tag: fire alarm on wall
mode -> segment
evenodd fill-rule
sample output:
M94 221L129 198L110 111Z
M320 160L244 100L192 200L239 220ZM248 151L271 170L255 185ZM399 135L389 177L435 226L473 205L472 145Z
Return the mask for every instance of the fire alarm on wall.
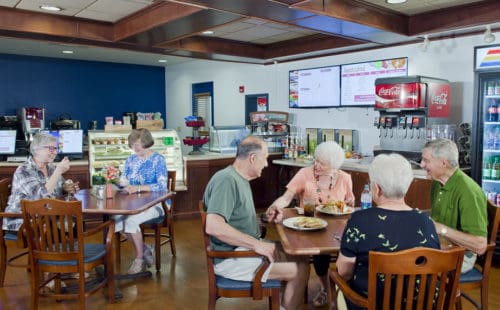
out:
M239 86L239 91L240 93L244 93L245 86L244 88L243 84L242 86Z

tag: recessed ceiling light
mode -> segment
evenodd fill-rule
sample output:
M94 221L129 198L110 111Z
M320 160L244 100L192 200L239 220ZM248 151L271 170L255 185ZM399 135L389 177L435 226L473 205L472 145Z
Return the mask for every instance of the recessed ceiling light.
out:
M63 50L62 53L65 54L72 54L75 52L71 50Z
M214 32L209 30L207 31L203 31L202 34L205 35L213 35L214 33Z
M399 4L407 2L407 0L387 0L385 1L389 4Z
M60 11L63 9L61 8L56 6L48 5L41 5L39 8L43 10L55 12Z
M165 59L159 59L158 62L161 63L165 63L168 61Z

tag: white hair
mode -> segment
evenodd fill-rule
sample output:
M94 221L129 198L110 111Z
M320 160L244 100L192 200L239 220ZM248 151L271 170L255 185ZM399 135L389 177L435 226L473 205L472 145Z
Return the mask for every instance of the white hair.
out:
M386 198L403 198L405 195L413 179L413 174L410 163L402 156L393 152L392 154L381 154L375 157L368 169L369 178L371 183L377 184L382 190L383 194Z
M322 162L328 163L330 168L339 169L342 165L344 161L345 157L344 151L336 142L332 141L323 142L316 147L314 157L318 160Z

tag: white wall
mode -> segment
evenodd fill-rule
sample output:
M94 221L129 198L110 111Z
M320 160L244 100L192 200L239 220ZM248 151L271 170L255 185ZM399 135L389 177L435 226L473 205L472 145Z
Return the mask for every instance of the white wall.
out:
M378 133L373 126L373 119L379 113L370 108L314 109L288 109L288 70L351 63L398 57L408 57L409 67L409 75L420 75L446 79L451 82L451 108L450 123L472 122L474 46L483 45L482 35L468 37L433 41L426 52L421 52L417 44L312 59L267 66L208 61L202 60L166 67L166 94L167 128L180 128L180 138L191 134L191 130L185 127L183 117L191 114L191 84L214 81L214 125L240 125L245 123L245 94L250 94L269 93L269 110L293 112L294 124L300 128L336 128L359 129L361 152L366 155L371 153L373 146L379 143ZM239 85L245 85L245 93L238 93Z

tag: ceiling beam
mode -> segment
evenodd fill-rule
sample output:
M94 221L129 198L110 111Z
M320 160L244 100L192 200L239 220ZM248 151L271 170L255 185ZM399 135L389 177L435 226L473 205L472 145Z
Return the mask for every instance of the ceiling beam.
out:
M299 54L301 54L343 47L367 43L363 41L339 37L335 37L319 34L299 38L273 44L267 45L265 49L265 59L270 59L277 58Z
M157 2L156 4L151 6L117 22L114 27L114 40L119 41L124 39L152 29L162 25L188 16L203 10L200 8L168 2Z
M105 41L112 41L113 37L113 25L109 23L96 21L92 21L71 17L58 16L29 11L6 8L0 8L0 30L10 31L17 33L32 33L40 35L67 37L90 40Z
M155 46L161 48L170 48L208 54L212 53L244 57L263 59L265 56L265 51L263 47L253 44L234 41L216 38L212 38L197 36L179 40L175 42L166 43L162 43Z
M409 35L419 35L442 31L460 29L458 28L470 27L500 22L500 1L496 0L484 1L478 2L468 5L453 7L448 8L444 10L438 10L431 12L419 14L409 18Z

